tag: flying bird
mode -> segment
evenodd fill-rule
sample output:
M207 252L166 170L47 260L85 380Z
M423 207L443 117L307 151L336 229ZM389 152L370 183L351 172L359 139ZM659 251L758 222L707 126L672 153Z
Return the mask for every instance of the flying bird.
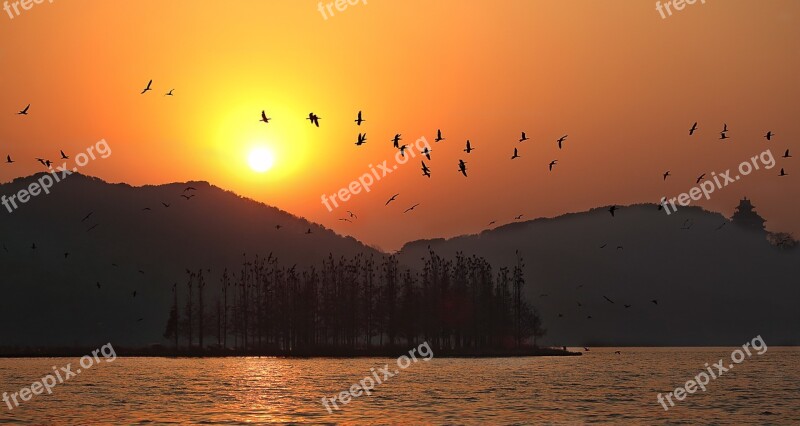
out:
M100 225L98 224L96 224L90 227L90 228L86 230L87 233L91 231Z
M440 129L437 129L437 137L435 138L435 142L439 142L444 140L446 139L442 137L442 133Z
M267 117L265 111L266 110L262 110L260 122L264 122L264 123L268 124L271 119L272 118Z
M319 123L320 117L318 117L315 113L311 112L306 119L308 120L317 127L319 127Z
M716 228L715 227L715 231L721 230L727 223L728 222L724 222Z
M724 127L722 131L723 133L728 132L727 124L725 123L724 122Z
M360 124L365 121L362 117L362 111L359 111L356 120L354 120L357 124L358 126L362 125Z
M132 296L134 297L132 298L136 298L137 294L137 291L133 291Z
M526 137L526 132L521 132L521 139L520 137L519 142L523 142L530 139Z
M605 248L607 245L607 243L605 243L598 248L602 249Z
M400 148L399 143L400 140L402 140L401 135L402 134L397 134L393 137L392 142L393 140L393 147L398 149Z
M276 230L281 230L279 229L283 226L279 224L275 226Z
M399 197L399 193L398 193L394 195L384 204L387 205L391 202L395 200L398 195Z
M63 151L64 150L60 150L61 159L67 160L68 158L69 160L69 156L66 155Z
M181 194L181 197L185 198L187 201L194 197L195 196L194 194L190 195Z
M151 87L153 80L151 79L148 83L146 87L141 93L141 94L145 94L148 91L152 90Z
M404 211L403 213L405 213L409 212L413 210L418 206L421 204L419 203L416 204L409 208Z
M549 171L551 171L553 170L553 166L556 165L558 160L552 160L549 164Z
M404 144L399 147L399 151L400 151L402 157L406 156L405 155L404 153L407 147L408 146Z
M615 214L615 212L618 209L617 206L613 205L608 210L612 216L613 218Z
M189 186L184 189L184 192L196 190L196 188Z
M175 89L172 89L163 96L173 96L173 93Z
M422 152L424 156L425 155L428 160L432 160L431 159L430 153L433 152L427 147L426 146Z
M626 304L622 305L625 307L623 308L627 308L626 309L631 307L633 305Z
M361 133L358 134L358 139L355 145L359 146L365 144L367 139L366 137L366 133L363 134Z
M344 222L354 223L349 219L345 218L341 218L337 220L342 221L346 221Z
M654 305L658 305L658 301L657 299L653 299L652 301L651 299L651 303L656 304Z
M781 157L784 158L791 158L790 152L788 148L785 152L785 154Z
M720 138L718 139L722 140L730 138L726 135L726 133L724 132L719 133L721 134Z
M351 211L347 210L346 212L348 213L351 218L353 218L357 219L357 216Z
M169 208L170 206L170 204L162 202L161 204L166 208Z
M768 131L765 135L764 137L769 141L771 141L772 136L774 136L774 134L770 131Z
M460 158L459 163L459 171L466 177L467 177L466 168L466 163L462 160Z
M471 151L475 148L472 148L469 140L467 140L466 144L466 148L464 150L467 154L471 153Z
M511 158L512 160L521 157L518 154L518 149L516 148L514 148L514 152Z
M307 228L309 229L304 233L307 234L312 234L311 228Z
M607 296L603 295L602 297L607 301L611 303L612 304L614 304L614 301L613 301L609 298Z
M698 123L696 121L692 126L689 131L689 135L692 136L695 131L696 131L698 127L697 126Z
M562 144L568 136L569 135L565 135L563 136L557 140L558 146L560 150L562 148Z
M11 164L15 162L16 161L13 161L11 157L9 156L11 155L7 155L7 159L6 163L9 164Z
M31 105L29 103L25 108L17 113L17 115L28 115L28 111Z
M422 171L424 176L431 177L430 172L430 170L424 162L423 160L422 163Z
M81 221L82 222L83 222L90 218L93 214L93 212L91 212L87 214Z
M520 220L523 216L523 214L521 214L517 216L516 215L514 219L516 220Z
M785 172L784 168L781 168L779 176L786 176L789 174L785 173Z
M486 226L490 226L496 223L496 221L492 221Z
M101 288L101 284L98 282L96 282L96 286L99 290Z
M700 183L700 181L704 179L705 175L705 173L701 174L696 180L696 183Z
M663 180L665 181L667 177L671 176L670 175L670 171L666 171L663 175Z

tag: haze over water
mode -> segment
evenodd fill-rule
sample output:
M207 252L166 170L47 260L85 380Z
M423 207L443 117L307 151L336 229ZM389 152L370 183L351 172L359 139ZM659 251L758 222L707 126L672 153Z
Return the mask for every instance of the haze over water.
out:
M707 391L691 394L666 413L656 399L657 392L669 392L701 372L704 364L728 359L733 348L622 348L619 356L613 348L596 348L580 357L546 357L499 359L436 359L415 363L376 388L371 396L361 395L330 416L320 402L323 396L332 397L371 373L370 368L394 364L394 359L373 358L351 359L297 359L251 358L198 359L122 358L98 365L56 388L51 396L37 396L17 409L0 411L0 423L90 423L94 424L171 423L214 424L283 422L317 424L323 423L420 424L520 424L605 422L624 423L705 423L712 418L715 424L797 424L800 420L800 372L800 349L771 347L762 355L749 358L707 386ZM3 391L15 391L53 368L77 359L0 359L0 381Z

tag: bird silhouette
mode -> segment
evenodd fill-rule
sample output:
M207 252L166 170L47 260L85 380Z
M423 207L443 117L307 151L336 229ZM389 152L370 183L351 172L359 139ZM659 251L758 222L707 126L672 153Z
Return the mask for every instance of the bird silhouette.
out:
M518 154L518 149L516 148L514 148L514 152L511 158L512 160L521 157Z
M264 122L264 123L268 124L271 119L272 118L267 117L265 111L266 110L262 110L260 122Z
M151 87L153 80L151 79L148 83L146 87L140 94L144 94L148 91L152 90Z
M693 134L698 128L697 126L698 124L696 121L692 126L689 131L689 135L692 136Z
M13 161L11 157L9 156L11 155L7 155L7 159L6 163L8 164L12 164L16 161Z
M466 163L462 160L460 158L459 163L459 171L466 177L467 177L466 168Z
M91 212L87 214L81 221L82 222L83 222L90 218L93 214L93 212Z
M625 307L623 308L627 308L626 309L631 307L633 305L626 304L622 305Z
M783 158L791 158L790 152L789 149L787 149L782 157Z
M700 181L704 179L705 175L705 173L701 174L696 180L696 184L699 183L700 183Z
M183 192L194 191L196 191L196 188L189 186L190 187L186 187Z
M146 207L141 210L143 211L151 211L151 208L147 207Z
M785 172L784 168L781 168L779 176L785 176L789 175Z
M351 218L353 218L357 219L357 216L351 211L347 210L346 212L348 213Z
M722 140L727 139L729 138L725 132L721 132L720 135L721 135L719 139Z
M17 113L17 115L28 115L28 111L29 111L31 105L29 103L25 108Z
M615 354L620 355L621 353L621 351L618 351L618 350L614 352Z
M724 222L716 228L715 227L715 231L721 230L727 223L728 222Z
M584 351L588 352L589 351L591 350L587 347L584 347Z
M69 252L65 252L64 255L65 260L67 257L68 259L69 254L70 254Z
M658 301L657 299L653 299L652 301L651 299L651 303L656 304L654 305L658 305Z
M552 160L549 164L549 171L552 171L554 166L556 165L558 160Z
M175 89L172 89L163 96L174 96L173 93Z
M568 136L569 135L565 135L563 136L557 140L559 150L560 148L561 150L563 143Z
M346 218L340 218L337 220L341 221L350 222L348 223L353 223L350 219Z
M771 140L774 135L771 131L768 131L765 135L764 137L768 140L766 141L771 141Z
M444 140L446 139L442 137L442 133L440 129L437 129L437 137L435 138L435 142L439 142Z
M670 171L666 171L663 175L663 180L665 181L667 177L671 176L670 175Z
M312 232L311 228L308 228L308 229L305 234L312 234Z
M424 162L425 161L421 161L422 165L422 171L424 176L431 177L430 170Z
M467 140L466 144L466 148L464 150L467 154L471 153L471 152L474 148L471 147L470 140Z
M137 294L137 291L133 291L132 296L134 297L132 298L136 298Z
M279 224L275 226L276 230L280 230L282 227L283 226Z
M515 216L514 220L515 219L516 220L520 220L523 216L523 214L522 214Z
M603 295L602 297L607 301L612 304L614 304L614 301L613 301L609 298L607 296Z
M311 123L317 127L319 127L319 120L322 119L315 114L316 113L311 112L306 119L309 120L310 120Z
M409 212L413 210L418 206L421 204L419 203L417 203L404 211L403 213L405 213Z
M432 160L431 159L430 153L433 152L427 147L425 147L422 152L428 160Z
M492 221L486 226L490 226L496 223L496 221Z
M192 194L187 196L188 195L182 194L181 193L181 197L185 198L187 201L194 197L196 195Z
M521 139L520 137L519 142L523 142L530 139L526 136L526 132L521 132Z
M166 208L169 208L170 206L170 204L162 202L161 204Z
M616 249L619 250L624 250L624 247L620 245L621 246L617 246Z
M31 248L33 249L31 250L36 250L36 248L37 248L35 243L33 243Z
M613 218L615 215L615 211L618 209L617 206L613 205L608 210L612 216Z
M64 150L60 150L61 159L67 160L68 158L69 160L69 156L66 155L63 151Z
M399 197L399 193L398 193L394 195L384 204L387 205L391 202L395 200L398 195Z
M728 132L728 128L726 123L724 123L724 126L722 131L723 133Z
M359 146L365 144L367 139L366 134L359 133L358 135L358 139L355 145Z
M87 233L91 231L99 226L99 224L96 224L90 227L90 228L86 230Z
M356 120L354 120L358 126L360 126L362 122L366 121L362 118L362 111L359 111Z
M401 134L396 134L392 140L393 142L393 147L399 149L400 147L399 143L402 138L401 139Z
M99 290L101 288L101 284L98 282L96 282L96 286Z
M604 248L607 246L607 243L604 244L599 247L599 248L603 249Z
M403 144L405 145L402 145L398 148L400 152L402 157L405 157L405 150L407 149L407 145Z

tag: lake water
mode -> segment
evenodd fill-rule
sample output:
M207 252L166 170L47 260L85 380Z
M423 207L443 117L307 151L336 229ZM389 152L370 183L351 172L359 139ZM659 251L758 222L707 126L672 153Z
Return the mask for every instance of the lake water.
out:
M547 357L500 359L437 359L413 363L397 375L376 386L371 396L361 395L330 415L321 403L322 396L333 397L386 364L396 371L396 359L301 359L249 358L204 359L118 358L112 362L103 362L54 387L52 395L39 395L11 410L4 404L0 409L0 423L93 424L169 423L208 424L267 423L432 424L571 424L588 422L702 424L800 424L800 348L770 348L762 355L754 355L706 386L707 390L689 395L666 412L656 399L657 392L668 393L722 358L729 365L732 348L621 348L619 356L610 348L594 349L580 357ZM75 372L78 359L52 358L48 359L0 359L0 392L12 393L70 362Z

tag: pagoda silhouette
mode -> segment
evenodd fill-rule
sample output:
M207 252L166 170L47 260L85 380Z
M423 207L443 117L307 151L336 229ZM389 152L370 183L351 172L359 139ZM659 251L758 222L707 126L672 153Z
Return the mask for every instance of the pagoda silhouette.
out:
M745 229L754 231L765 232L765 225L766 220L763 218L754 210L755 208L747 197L744 197L740 202L735 211L732 217L732 220L734 224Z

